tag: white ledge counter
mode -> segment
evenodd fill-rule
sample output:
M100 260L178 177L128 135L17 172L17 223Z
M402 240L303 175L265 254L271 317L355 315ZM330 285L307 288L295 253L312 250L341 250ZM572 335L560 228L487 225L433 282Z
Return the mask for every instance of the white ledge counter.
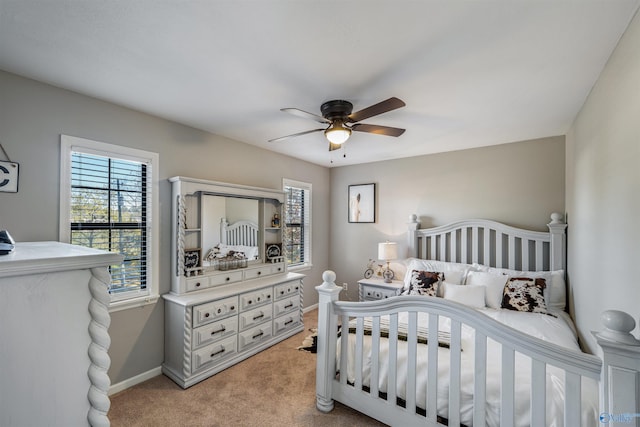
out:
M107 266L121 262L122 257L118 254L57 242L18 242L13 253L0 256L0 339L2 343L0 353L0 425L75 425L109 426L107 415L110 404L107 394L110 383L107 372L111 361L107 353L110 342L108 328L110 323L108 287L111 281Z

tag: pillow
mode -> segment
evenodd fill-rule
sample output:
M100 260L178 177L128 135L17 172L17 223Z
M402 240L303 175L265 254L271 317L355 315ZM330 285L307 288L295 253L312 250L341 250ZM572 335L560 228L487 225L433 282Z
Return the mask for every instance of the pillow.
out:
M504 289L502 304L502 308L517 311L525 312L542 313L547 314L547 310L544 297L544 290L546 286L545 280L541 278L514 277L509 279Z
M407 268L404 283L406 288L408 288L411 277L411 271L416 270L442 272L444 276L443 279L448 282L461 285L463 284L467 273L470 269L472 265L466 264L449 262L434 260L426 260L414 258L409 258L407 261Z
M502 268L489 267L475 263L472 265L476 270L501 274L505 274L511 277L544 278L547 285L545 289L545 301L548 308L564 311L566 308L566 286L564 278L564 270L544 271L520 271Z
M438 294L438 289L443 279L443 274L440 272L434 272L419 270L411 270L411 277L409 287L403 290L402 295L422 295L436 297Z
M443 291L444 298L475 308L485 308L485 286L471 286L457 285L445 282L443 282L444 292Z
M467 276L466 282L466 286L471 287L481 287L485 288L485 303L487 307L497 309L501 307L503 296L503 292L509 276L502 274L478 271L470 271Z

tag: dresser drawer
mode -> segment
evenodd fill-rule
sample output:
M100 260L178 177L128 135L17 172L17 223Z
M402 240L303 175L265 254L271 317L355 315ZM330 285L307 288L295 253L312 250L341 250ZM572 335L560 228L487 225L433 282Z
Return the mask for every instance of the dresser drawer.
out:
M251 292L240 295L240 304L241 310L245 310L252 309L255 307L270 303L273 299L272 294L272 287L266 288Z
M300 285L300 281L293 281L281 284L274 287L274 291L276 300L284 298L291 295L299 293Z
M275 274L282 273L286 270L285 269L284 263L274 263L270 266L271 272L271 274Z
M276 335L287 330L299 325L300 323L300 316L299 312L295 312L279 317L274 320L274 335Z
M239 319L240 324L239 328L241 331L264 322L272 320L272 309L271 305L265 305L265 306L257 308L253 310L241 313Z
M238 325L238 316L233 316L222 320L199 327L193 331L192 349L196 349L237 333Z
M192 371L196 371L202 368L231 356L237 353L237 344L236 337L233 336L205 347L192 353Z
M243 277L242 272L243 271L238 270L234 271L230 271L217 274L210 277L210 282L209 286L216 286L234 282L241 281Z
M186 279L186 291L189 292L201 289L205 289L209 287L210 286L209 277L198 277L194 278L190 278Z
M238 335L238 350L241 351L252 345L256 344L269 339L272 335L272 327L271 322L268 322L243 332Z
M238 298L235 296L228 298L215 301L193 307L193 326L194 328L238 313Z
M274 302L274 317L277 317L283 314L299 308L299 302L300 300L298 295L291 297L278 301Z

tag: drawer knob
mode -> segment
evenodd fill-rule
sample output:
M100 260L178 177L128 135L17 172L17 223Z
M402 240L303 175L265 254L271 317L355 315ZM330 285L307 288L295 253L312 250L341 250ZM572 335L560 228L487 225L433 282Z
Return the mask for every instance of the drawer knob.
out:
M210 313L206 312L208 313L205 313L205 318L206 318L210 317Z
M224 280L229 281L232 279L230 277L225 277L227 278Z
M217 312L219 315L222 311L222 309L220 308L218 308Z
M252 304L252 300L248 300L248 304Z
M198 281L195 285L196 287L200 287L201 285L200 281L199 283Z
M233 310L231 311L235 310L235 306L232 305L230 308L230 310Z
M261 275L261 271L259 271L258 270L257 275Z

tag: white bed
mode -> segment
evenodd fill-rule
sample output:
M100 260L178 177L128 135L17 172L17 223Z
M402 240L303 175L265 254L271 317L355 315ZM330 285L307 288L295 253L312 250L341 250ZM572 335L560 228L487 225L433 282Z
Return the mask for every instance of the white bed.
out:
M408 267L409 274L422 261L425 269L451 269L450 277L465 284L454 283L447 299L422 296L400 296L374 302L339 302L334 272L325 272L319 291L317 406L322 411L331 411L334 399L390 425L481 425L598 426L600 414L615 415L613 411L638 412L638 383L640 364L607 356L609 345L603 346L607 368L603 370L601 358L580 352L573 324L564 309L564 280L558 281L558 273L564 269L565 251L565 225L558 214L553 214L548 233L523 230L484 220L463 221L446 226L420 230L415 217L410 226L408 247L415 259ZM547 314L509 310L496 306L495 290L482 294L485 300L479 305L477 294L466 282L470 271L493 275L543 276L549 284L544 293ZM616 348L638 353L633 337L628 332L636 326L628 323L610 334L626 335L630 345L615 344ZM432 344L439 335L448 347L416 343L423 335ZM338 324L349 325L352 333L343 333L336 339ZM463 280L452 269L466 269ZM616 406L614 399L623 400L623 407ZM620 390L618 384L625 384L629 390ZM619 375L612 381L612 371ZM405 288L411 279L408 273Z

